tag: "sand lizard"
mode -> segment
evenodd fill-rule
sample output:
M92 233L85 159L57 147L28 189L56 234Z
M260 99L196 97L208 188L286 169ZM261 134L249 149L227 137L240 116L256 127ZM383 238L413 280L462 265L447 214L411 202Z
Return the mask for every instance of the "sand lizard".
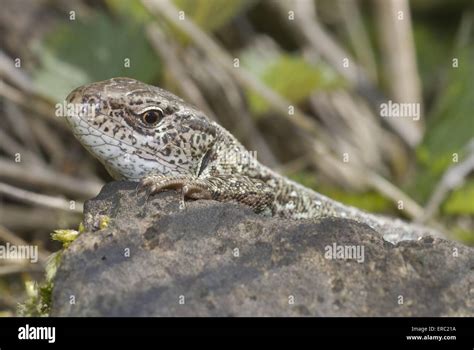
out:
M330 216L355 220L366 224L384 236L386 240L394 242L406 239L415 239L426 234L438 234L435 230L407 223L401 220L368 213L356 208L342 204L286 178L258 162L232 134L215 122L207 118L204 113L167 91L129 78L113 78L80 87L71 92L66 99L67 103L80 107L65 116L75 136L106 168L113 178L138 181L153 193L169 188L180 189L186 199L212 199L220 201L235 201L251 207L257 213L291 219L309 219Z

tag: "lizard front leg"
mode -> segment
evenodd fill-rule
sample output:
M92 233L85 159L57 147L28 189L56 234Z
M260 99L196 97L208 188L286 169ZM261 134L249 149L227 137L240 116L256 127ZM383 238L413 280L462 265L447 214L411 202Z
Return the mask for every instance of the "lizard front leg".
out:
M275 191L263 182L259 180L240 175L223 175L215 176L197 177L190 175L169 176L161 175L152 175L142 179L141 186L149 187L151 194L168 189L181 189L185 199L212 199L224 202L237 202L248 206L258 213L271 215L275 197Z

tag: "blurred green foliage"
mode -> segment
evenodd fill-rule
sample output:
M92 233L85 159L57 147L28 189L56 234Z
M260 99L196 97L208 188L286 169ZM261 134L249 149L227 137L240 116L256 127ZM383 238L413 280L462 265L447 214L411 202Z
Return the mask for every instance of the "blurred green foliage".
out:
M474 91L472 83L474 79L474 43L472 29L470 41L456 48L456 34L459 29L459 18L452 18L442 27L436 25L436 15L428 20L417 17L416 9L421 13L431 6L427 1L417 0L412 4L415 8L413 19L418 65L425 95L426 117L426 133L423 141L416 151L418 170L403 190L422 204L429 198L447 168L453 165L453 153L458 153L461 162L464 148L474 134ZM148 43L143 27L155 19L161 26L165 24L162 18L156 18L147 11L139 1L104 0L112 16L97 11L91 16L62 24L40 44L34 47L39 63L38 69L33 72L35 84L44 95L56 101L63 99L68 91L83 84L116 76L128 76L150 83L158 83L162 75L161 62ZM269 87L294 104L303 103L315 90L328 91L347 87L344 80L326 63L310 64L300 55L277 50L262 52L250 45L231 55L240 58L240 64ZM255 4L257 0L173 0L174 4L206 32L216 32ZM381 196L372 192L354 194L323 187L309 181L315 174L302 173L292 176L298 181L344 203L375 212L389 212L394 210L393 205ZM440 209L444 215L474 215L474 180L451 193ZM257 117L269 111L269 106L256 91L245 90L250 111ZM166 28L172 31L172 36L179 45L187 45L188 39L177 28L167 24ZM371 39L376 43L376 28L364 13ZM433 8L442 11L447 5L437 1ZM451 5L459 10L467 1L461 0ZM458 58L459 67L452 67L452 58ZM125 66L124 57L130 58L130 68Z
M105 2L111 11L118 16L122 18L128 18L138 23L146 23L153 19L152 15L148 11L143 5L141 1L134 1L112 0L105 0Z
M453 153L457 154L460 162L463 158L465 147L474 136L474 118L472 113L474 109L474 90L471 85L474 80L474 66L469 62L474 62L474 49L472 45L451 56L445 54L446 79L444 87L440 92L437 102L427 120L427 130L422 144L418 147L417 154L420 168L415 179L409 188L411 192L422 201L426 200L448 167L453 165ZM451 215L455 207L460 209L459 213L467 211L473 213L471 205L462 210L457 203L456 207L449 206ZM459 61L459 68L452 67L452 60L455 56Z
M325 64L312 65L300 57L287 54L278 55L272 59L268 60L248 52L241 55L242 65L259 77L261 81L293 103L300 103L317 90L329 90L344 86L344 82L342 78L336 74L334 70ZM250 108L252 112L258 115L268 111L268 103L255 91L247 90L247 96Z
M440 74L432 74L438 72L440 67L445 67L449 62L449 54L452 50L452 38L454 33L442 29L444 28L434 28L424 23L415 22L413 33L416 45L415 46L418 62L418 69L423 87L424 97L432 97L438 91L442 79Z
M250 5L256 2L253 0L228 0L224 1L220 0L173 0L174 4L185 12L189 16L193 19L193 21L206 31L212 31L222 26L235 17Z
M202 29L207 32L210 32L218 29L233 19L250 6L256 2L255 0L173 0L174 5L184 13L185 19L189 18ZM153 17L140 1L105 0L112 12L122 17L132 19L138 23L147 24ZM166 23L157 17L158 22L170 30L173 34L174 40L184 45L189 42L187 36L179 28L171 23Z
M438 28L419 22L415 30L415 36L420 74L423 82L425 93L431 94L434 102L428 113L425 137L416 152L418 163L418 171L406 190L413 197L421 203L425 203L432 194L447 169L456 164L453 160L457 157L460 163L466 155L466 147L469 142L474 139L474 91L473 87L474 75L474 35L471 23L469 41L459 47L455 46L456 31L451 28ZM451 192L440 208L441 214L454 217L460 215L474 216L474 180L468 180L465 184ZM474 246L474 232L466 229L454 226L450 228L453 238ZM453 67L455 57L458 61L458 67ZM456 30L460 24L456 23Z
M467 182L464 186L452 192L448 198L443 205L442 209L445 214L459 214L474 215L474 180L472 180Z
M317 191L333 199L348 205L354 206L371 212L387 213L394 210L394 206L392 202L378 193L373 191L369 191L362 193L349 192L330 186L320 184L312 172L302 171L288 176L293 180Z
M473 117L474 107L474 91L473 87L474 75L474 47L469 47L461 50L452 57L459 59L459 68L452 68L452 58L445 63L448 68L448 81L445 88L437 102L432 115L428 120L428 126L429 130L423 142L422 147L427 149L430 155L441 156L449 156L463 148L474 135L474 121Z
M39 69L34 72L34 83L43 94L55 101L59 101L65 98L66 94L74 88L83 84L119 76L132 77L145 82L153 82L161 72L161 65L159 59L154 53L143 33L142 27L130 21L115 21L103 14L98 13L86 20L79 19L62 24L58 29L54 31L39 45L34 48L40 63ZM130 59L128 68L125 59Z
M454 228L452 231L452 235L453 239L460 241L467 245L474 246L474 232L472 231L460 228Z

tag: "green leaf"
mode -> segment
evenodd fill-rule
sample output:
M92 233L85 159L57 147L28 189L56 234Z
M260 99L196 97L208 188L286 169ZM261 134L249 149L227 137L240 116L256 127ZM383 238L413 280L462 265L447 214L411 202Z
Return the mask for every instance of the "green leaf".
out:
M185 20L190 19L205 32L211 32L220 28L229 22L256 2L256 0L172 0L178 10L182 11ZM120 0L106 0L116 13L127 16L129 11L136 20L141 23L148 22L150 14L144 15L142 11L148 11L142 6L134 6L127 2ZM179 26L166 20L158 16L157 20L168 33L168 36L173 37L173 40L184 46L190 43L190 38L181 30Z
M107 5L113 13L123 17L128 17L139 23L148 23L152 18L151 14L147 10L140 1L134 1L112 0L105 0Z
M44 95L56 101L61 101L74 88L83 84L118 76L128 76L146 82L152 82L160 73L160 63L146 39L142 26L126 20L114 21L104 15L97 15L83 22L79 20L69 22L60 26L53 32L39 45L33 48L40 62L40 66L33 74L35 84ZM126 60L130 61L130 66L126 67Z
M334 189L321 189L321 193L325 194L333 199L345 204L352 206L371 212L394 214L394 208L393 204L389 200L378 193L373 191L369 191L361 193L350 193L341 191L333 188Z
M463 214L474 215L474 180L471 180L464 185L460 188L452 192L442 207L442 211L447 214L452 214L456 215Z
M370 212L389 213L393 213L394 206L391 201L374 191L369 191L362 193L349 193L333 187L327 186L321 186L312 172L302 171L297 173L290 175L291 179L305 186L321 193L331 198L347 205L350 205Z
M184 11L185 15L190 17L196 24L206 31L213 31L223 26L256 1L252 0L173 0L174 4L180 9Z
M474 48L472 46L464 49L455 56L459 59L459 67L455 68L451 67L452 63L449 61L445 63L448 68L449 78L448 82L431 118L428 119L428 131L422 145L435 158L451 156L453 152L460 152L463 147L474 137L474 120L472 112L474 111L474 90L471 85L474 79L474 67L471 62L474 62Z
M440 68L446 66L452 53L452 38L454 34L452 31L442 27L436 27L434 28L422 23L415 22L413 34L414 35L418 66L418 70L422 81L424 94L435 93L439 83L439 74L433 74L433 72L439 72Z
M474 246L474 231L471 231L460 228L457 227L452 230L452 238L461 242L464 244L471 246Z
M453 165L453 154L457 153L460 160L464 157L465 147L474 136L474 120L472 112L474 111L474 90L471 85L474 80L474 67L471 63L474 59L474 43L472 39L469 45L450 55L449 59L444 62L444 71L446 75L446 81L436 105L427 119L427 126L424 140L417 150L417 157L420 167L415 178L405 190L420 202L426 201L448 167ZM452 58L458 58L459 68L452 67Z
M322 63L315 65L310 64L300 57L291 55L283 54L269 61L265 59L265 65L261 64L263 60L258 60L253 57L251 53L245 53L241 61L243 65L258 76L266 85L283 96L291 102L298 103L305 99L317 90L328 90L343 86L343 80L328 66ZM251 110L258 115L268 111L268 105L264 99L255 91L247 91L247 95Z

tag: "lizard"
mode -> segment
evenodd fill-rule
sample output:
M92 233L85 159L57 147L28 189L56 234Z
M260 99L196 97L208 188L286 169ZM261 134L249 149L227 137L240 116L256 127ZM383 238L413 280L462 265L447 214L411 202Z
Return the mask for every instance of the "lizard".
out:
M397 219L370 213L354 207L340 203L326 196L295 182L263 165L225 128L208 118L204 113L168 91L130 78L118 77L85 85L74 89L66 98L67 105L76 107L68 110L65 117L75 136L84 147L103 164L114 179L139 182L141 188L147 188L150 194L170 189L180 190L185 200L211 199L223 202L237 202L249 207L258 214L289 219L316 219L326 217L334 217L354 220L369 226L383 236L385 240L394 243L402 240L417 239L426 235L441 235L436 230Z

